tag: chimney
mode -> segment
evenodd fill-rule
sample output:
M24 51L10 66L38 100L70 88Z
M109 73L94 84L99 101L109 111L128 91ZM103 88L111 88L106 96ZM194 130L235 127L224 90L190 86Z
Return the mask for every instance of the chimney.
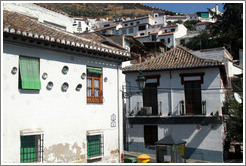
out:
M219 12L218 11L218 5L217 3L215 9L216 14L217 16Z

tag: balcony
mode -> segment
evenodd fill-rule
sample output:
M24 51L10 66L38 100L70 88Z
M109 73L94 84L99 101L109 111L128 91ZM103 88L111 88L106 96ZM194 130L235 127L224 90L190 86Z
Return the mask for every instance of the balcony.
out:
M185 108L185 104L184 100L182 100L179 102L180 114L181 115L192 115L187 113ZM193 114L196 115L206 115L206 100L203 100L201 103L201 114Z
M157 110L153 110L153 107L143 107L143 106L142 102L137 102L137 105L132 109L131 110L127 116L131 116L135 117L136 116L147 117L152 116L150 117L156 116L158 117L162 115L162 102L158 102L158 104L156 108L157 108Z

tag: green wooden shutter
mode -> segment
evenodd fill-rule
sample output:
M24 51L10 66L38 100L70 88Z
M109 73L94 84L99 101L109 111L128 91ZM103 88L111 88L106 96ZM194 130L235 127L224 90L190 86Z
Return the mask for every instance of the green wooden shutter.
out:
M102 74L102 68L91 67L87 67L87 71L91 73L100 74Z
M36 151L35 142L35 136L21 136L21 163L32 162L37 161Z
M88 154L88 158L90 158L94 157L99 156L101 155L100 148L100 137L102 136L98 135L93 135L95 136L88 136L88 144L87 148Z
M23 57L19 57L20 69L20 73L22 89L41 89L40 75L39 72L39 59L33 58Z

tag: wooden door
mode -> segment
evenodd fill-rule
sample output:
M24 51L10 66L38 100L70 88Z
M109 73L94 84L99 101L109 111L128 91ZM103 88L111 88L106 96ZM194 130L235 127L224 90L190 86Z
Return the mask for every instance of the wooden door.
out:
M152 115L158 115L158 110L157 93L157 84L155 83L146 83L145 89L143 91L143 106L146 107L152 107Z

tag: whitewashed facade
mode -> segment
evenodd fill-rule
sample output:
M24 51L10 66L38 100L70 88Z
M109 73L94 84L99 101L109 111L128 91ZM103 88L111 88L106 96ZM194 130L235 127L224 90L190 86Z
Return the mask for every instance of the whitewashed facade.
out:
M197 60L193 55L179 48L175 48L166 54L144 63L130 66L123 69L126 76L126 111L127 125L126 123L127 132L126 136L127 142L127 150L142 153L155 153L155 149L154 142L155 142L167 136L171 135L175 141L182 140L186 141L185 150L185 158L202 160L214 162L223 162L223 150L224 128L222 121L222 113L223 103L225 99L223 88L226 86L223 71L226 69L221 65L216 65L206 68L205 65L192 64L202 59ZM188 97L187 89L184 87L189 85L185 82L200 82L201 88L200 92L201 112L197 114L192 114L188 113L187 97ZM153 86L150 93L149 101L145 90L139 90L136 80L139 74L141 70L146 79L146 86ZM146 131L149 126L157 131L151 136L146 134L152 131ZM185 65L187 61L184 59L189 59L187 54L192 57L191 63L187 63L187 68ZM151 106L151 112L141 112ZM151 137L156 140L151 144L149 142ZM192 60L194 57L196 60ZM211 62L216 64L217 62Z
M62 31L49 27L27 16L11 11L4 11L4 21L2 65L2 88L1 86L2 102L1 107L3 111L1 115L2 128L1 132L2 144L2 163L18 163L23 162L52 163L85 163L89 162L114 163L122 162L121 154L123 154L122 103L121 84L122 76L121 65L122 61L127 60L130 54L125 50L121 50ZM23 88L24 84L32 76L25 76L25 68L36 77L35 83L41 87L34 89L30 88ZM23 62L22 58L34 61L39 63L30 63L37 69L35 73L33 69L28 70L27 60ZM97 140L96 152L91 149L92 138ZM98 79L95 75L95 69L100 71ZM100 85L100 90L98 97L95 89ZM68 70L67 74L62 73L63 68ZM94 85L89 83L92 78L95 80ZM95 92L91 94L91 88L94 88ZM24 143L29 139L29 143ZM29 31L31 25L32 31ZM22 24L25 26L18 26Z

